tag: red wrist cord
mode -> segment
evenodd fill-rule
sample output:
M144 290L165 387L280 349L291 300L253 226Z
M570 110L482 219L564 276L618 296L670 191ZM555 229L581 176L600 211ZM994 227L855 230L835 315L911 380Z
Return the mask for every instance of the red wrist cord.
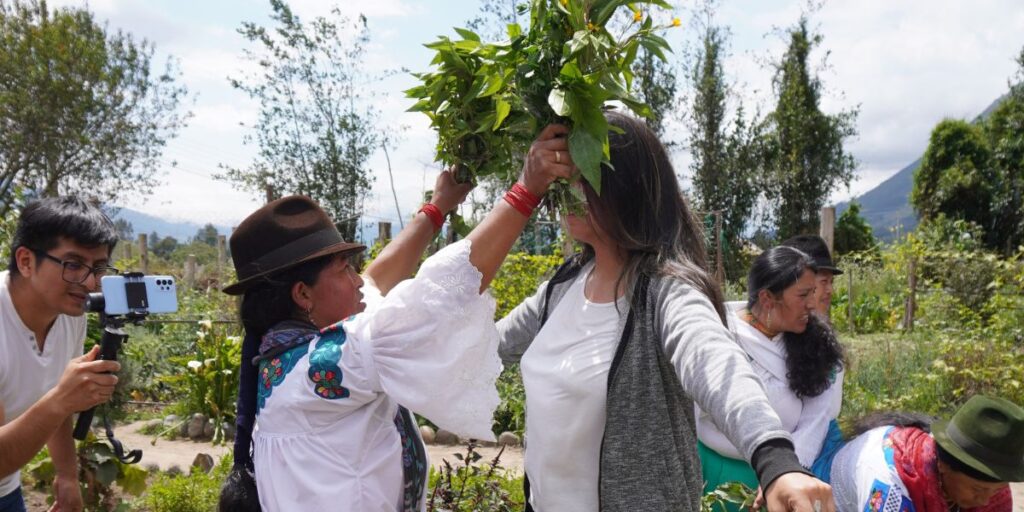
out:
M425 203L419 211L424 213L435 227L435 231L442 228L444 221L444 216L440 209L435 205L430 203Z

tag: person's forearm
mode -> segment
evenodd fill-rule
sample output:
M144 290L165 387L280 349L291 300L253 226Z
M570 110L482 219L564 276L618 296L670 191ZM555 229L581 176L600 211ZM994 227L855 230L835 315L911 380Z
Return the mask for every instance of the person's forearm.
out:
M68 420L69 414L56 404L47 394L16 419L7 424L0 427L0 475L8 475L16 471L29 462L36 455L63 423Z
M481 293L487 288L506 256L526 225L528 218L511 206L505 200L500 200L483 221L466 237L473 243L469 261L483 274L480 289Z
M73 427L72 417L70 415L58 428L46 443L58 478L66 478L78 481L78 466L76 448L74 440L72 437Z
M385 247L367 268L364 273L364 277L384 295L400 282L412 275L424 252L436 233L435 227L427 215L420 211L411 222L389 243Z

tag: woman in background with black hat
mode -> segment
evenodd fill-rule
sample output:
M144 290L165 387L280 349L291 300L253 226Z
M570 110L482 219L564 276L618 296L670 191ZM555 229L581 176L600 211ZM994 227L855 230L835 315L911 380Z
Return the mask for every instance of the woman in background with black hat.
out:
M249 510L416 511L425 509L426 455L412 412L424 415L440 427L470 438L491 439L492 414L499 401L494 382L500 370L493 317L495 301L483 292L552 181L572 176L565 127L547 126L530 150L520 180L465 240L451 244L425 261L414 279L408 279L447 212L463 201L470 187L456 185L447 171L438 178L433 198L360 276L352 261L365 247L344 241L327 215L308 198L296 195L269 203L242 222L231 237L231 252L239 280L225 289L228 294L242 294L241 318L247 334L243 346L234 468L222 491L220 510Z
M858 430L864 431L839 451L833 462L831 480L838 511L845 512L913 511L920 512L1009 512L1013 509L1011 492L1007 483L1024 481L1024 409L1006 400L975 395L959 408L949 421L933 421L920 415L892 414L878 415L861 421Z

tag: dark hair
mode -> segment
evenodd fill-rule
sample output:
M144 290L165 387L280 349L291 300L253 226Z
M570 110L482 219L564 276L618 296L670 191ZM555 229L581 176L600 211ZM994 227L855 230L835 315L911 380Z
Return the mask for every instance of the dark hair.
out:
M836 374L844 365L843 349L831 327L813 312L804 331L800 333L784 332L782 338L786 351L787 377L790 389L799 397L815 397L830 387ZM757 303L760 291L766 290L775 295L780 295L791 286L808 270L816 273L817 267L809 256L796 248L785 246L778 246L765 251L755 259L748 275L748 309L752 312Z
M77 196L45 197L31 202L24 207L19 217L16 229L10 246L11 250L8 269L11 276L17 276L16 250L20 247L25 247L37 252L47 252L60 244L60 238L67 238L83 246L89 247L108 246L108 256L118 242L118 235L113 223L109 218L97 205Z
M936 421L935 417L921 413L892 411L878 411L854 420L853 427L849 439L856 437L872 429L885 426L908 427L912 427L917 428L927 433L931 433L931 425Z
M722 294L718 284L709 274L703 232L684 198L666 150L654 133L642 120L616 112L607 112L606 119L617 130L609 133L611 168L603 164L601 175L601 193L597 194L586 181L582 181L591 214L604 231L628 254L628 260L618 282L632 278L639 273L658 274L677 278L701 292L710 300L725 324L725 312ZM593 248L585 245L584 257L592 256Z
M242 298L240 317L245 333L242 349L236 420L236 434L234 444L234 465L222 487L219 503L219 511L259 511L258 493L253 475L254 468L250 452L253 426L255 421L257 396L258 372L252 361L258 354L259 345L264 334L275 325L286 320L301 319L298 308L291 296L292 285L299 282L312 286L317 283L321 271L340 255L332 254L299 265L270 276L263 277L261 282L246 291Z

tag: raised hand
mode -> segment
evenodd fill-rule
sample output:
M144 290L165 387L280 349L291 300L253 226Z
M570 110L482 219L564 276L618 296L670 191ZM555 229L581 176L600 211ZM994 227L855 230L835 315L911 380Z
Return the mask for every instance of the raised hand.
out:
M563 125L553 124L544 128L538 137L530 147L519 182L528 190L537 197L541 197L555 180L561 178L570 178L576 170L568 150L568 139L569 129Z

